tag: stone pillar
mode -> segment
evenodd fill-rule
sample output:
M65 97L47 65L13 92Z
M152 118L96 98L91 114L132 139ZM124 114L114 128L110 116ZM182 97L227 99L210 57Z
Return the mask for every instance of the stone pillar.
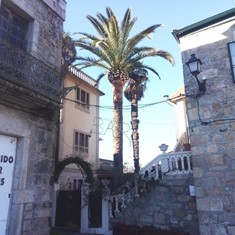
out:
M102 202L102 229L104 234L110 234L109 227L109 204L108 200L103 199Z
M89 184L85 183L83 183L81 187L81 225L80 232L84 233L88 231L88 225L89 227L88 220L88 204L89 188Z
M53 197L52 208L52 227L53 227L55 226L56 212L57 198L59 190L59 185L60 184L56 183L54 185Z

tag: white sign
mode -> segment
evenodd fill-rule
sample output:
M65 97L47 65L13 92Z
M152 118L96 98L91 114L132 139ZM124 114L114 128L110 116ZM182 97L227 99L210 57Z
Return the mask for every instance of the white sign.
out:
M189 185L190 196L196 196L195 187L194 185Z
M0 210L0 234L6 234L9 207L12 183L13 172L15 160L16 146L17 139L16 138L2 135L0 135L0 203L1 201Z

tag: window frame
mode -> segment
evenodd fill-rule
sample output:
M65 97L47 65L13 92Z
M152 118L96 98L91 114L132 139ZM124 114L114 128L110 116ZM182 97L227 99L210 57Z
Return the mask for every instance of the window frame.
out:
M235 41L231 42L230 42L227 44L229 56L230 66L232 74L233 83L235 83ZM233 50L234 55L233 53L232 55L232 46L234 47Z
M77 104L76 102L77 106L78 106L84 109L84 110L88 110L89 112L90 106L90 93L85 90L81 88L77 87L76 92L76 98Z
M88 157L89 153L89 134L87 134L83 132L78 131L74 131L74 154L83 157Z
M4 4L0 4L1 11L8 13L7 20L5 19L6 27L7 25L7 30L5 30L5 36L0 36L0 37L16 47L26 51L27 49L27 43L28 45L27 37L30 25L30 22L24 17L23 17L19 14L13 9ZM1 26L0 24L0 31L4 31L3 25L4 21L4 16L1 16L2 24Z

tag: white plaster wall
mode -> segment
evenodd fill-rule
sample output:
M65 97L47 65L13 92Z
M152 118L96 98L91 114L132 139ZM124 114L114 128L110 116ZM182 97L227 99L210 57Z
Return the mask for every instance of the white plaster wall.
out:
M97 123L98 119L97 115L100 113L96 110L100 108L91 105L89 110L84 109L72 101L76 101L76 90L71 90L66 97L68 100L65 99L63 102L62 119L60 135L60 159L62 159L68 155L73 154L74 138L74 131L82 132L86 134L91 134L91 137L89 139L89 157L84 159L89 162L95 166L97 162L98 156L99 136ZM80 82L79 87L84 90L90 94L90 104L94 105L98 105L99 99L99 94L92 89L84 83ZM72 77L67 77L64 86L67 87L75 86L76 84Z
M195 48L209 44L211 44L221 40L226 40L228 35L227 34L227 33L234 24L234 20L231 19L223 22L225 23L223 25L222 22L219 23L209 27L188 35L184 37L180 38L180 47L182 52L187 50L191 50ZM235 40L235 38L234 34L230 34L231 39Z

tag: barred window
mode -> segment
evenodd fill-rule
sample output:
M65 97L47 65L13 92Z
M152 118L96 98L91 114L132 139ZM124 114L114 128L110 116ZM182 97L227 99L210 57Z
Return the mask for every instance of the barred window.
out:
M232 43L228 43L228 47L229 53L230 63L232 74L233 81L235 84L235 42L230 42Z
M83 133L77 132L75 132L74 150L75 154L76 154L82 157L86 157L88 156L89 142L89 135Z
M76 97L78 102L77 104L85 109L89 110L89 103L90 97L89 93L83 90L84 89L77 88L77 97Z
M14 45L22 49L26 49L26 35L28 26L28 22L20 16L2 4L1 3L0 10L0 37L5 40Z

